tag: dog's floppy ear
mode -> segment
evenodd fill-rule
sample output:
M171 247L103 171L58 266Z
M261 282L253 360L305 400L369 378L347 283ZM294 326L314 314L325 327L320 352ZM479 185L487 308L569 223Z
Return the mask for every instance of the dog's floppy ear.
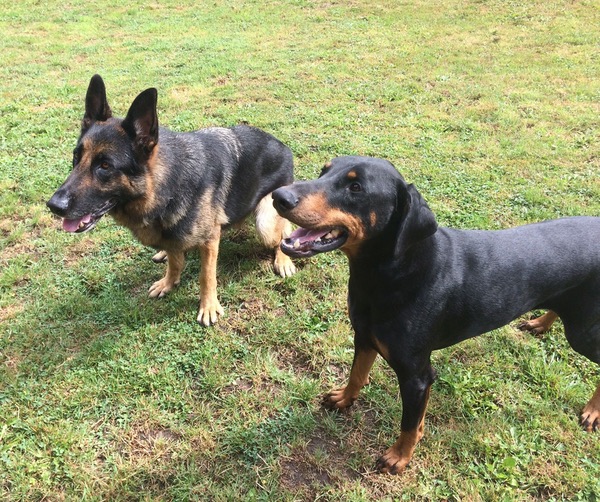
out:
M148 156L158 142L158 134L159 132L157 110L157 90L154 88L148 88L137 96L130 107L126 117L121 124L123 128L134 142L136 153Z
M85 113L82 121L81 132L84 132L91 126L93 122L100 121L105 121L112 116L112 112L107 102L105 85L102 78L96 74L91 78L86 95L85 102Z
M438 227L435 217L426 202L413 184L406 185L402 180L398 186L398 205L397 210L401 214L399 231L396 244L396 253L401 254L414 244L427 238L435 233Z

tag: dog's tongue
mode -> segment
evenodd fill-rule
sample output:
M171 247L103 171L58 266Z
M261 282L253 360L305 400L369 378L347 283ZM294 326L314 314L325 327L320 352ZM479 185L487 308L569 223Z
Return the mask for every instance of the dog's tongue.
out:
M323 236L327 234L330 230L310 230L302 228L298 228L290 234L288 238L294 242L298 239L300 244L314 241Z
M69 232L75 232L79 227L82 222L85 224L91 220L91 213L79 219L63 219L63 230Z

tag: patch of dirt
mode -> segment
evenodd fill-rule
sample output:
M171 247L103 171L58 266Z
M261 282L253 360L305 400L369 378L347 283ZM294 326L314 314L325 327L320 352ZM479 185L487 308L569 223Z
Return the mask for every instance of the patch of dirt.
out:
M237 312L240 318L244 320L249 320L261 315L263 311L267 308L264 302L260 298L256 297L249 297L238 306Z
M0 259L0 264L4 265L17 256L28 255L32 260L36 261L40 256L41 252L36 241L43 237L44 232L49 228L54 227L56 223L52 216L45 214L26 214L24 215L18 215L12 218L0 218L0 237L10 240L10 236L18 229L18 237L13 241L8 243L1 252Z
M348 430L339 435L334 435L326 430L325 425L318 425L304 445L296 448L287 456L282 459L280 464L282 469L281 484L287 489L297 491L307 500L314 499L323 492L323 488L331 485L340 486L347 482L365 478L372 466L367 464L359 471L352 468L350 456L365 451L368 443L374 443L373 438L364 435L364 431L372 431L376 420L375 414L371 411L353 407L353 410L343 414L343 428ZM355 420L354 411L360 411L360 420ZM324 421L324 414L331 412L321 411Z
M69 267L74 265L84 258L97 248L98 244L90 237L81 237L65 248L64 249L64 254L63 258L65 266Z
M282 388L281 384L269 378L262 377L258 377L253 380L246 378L237 379L230 384L223 387L221 391L223 395L238 394L240 393L258 395L266 392L272 396L278 395Z
M299 352L292 347L286 346L277 347L277 356L276 363L278 368L285 371L291 371L296 374L301 374L312 377L319 377L319 369L315 367L310 357L305 354Z
M323 493L323 487L342 485L344 481L361 478L360 474L344 466L345 459L339 452L339 447L332 441L318 436L318 434L324 434L324 430L318 429L305 448L293 450L291 454L280 461L281 471L281 477L280 482L283 487L301 494L303 499L310 500L315 500L318 495Z
M147 459L158 460L162 458L166 459L170 457L173 451L177 449L181 439L181 435L167 428L145 424L133 427L119 439L117 448L124 457L130 459Z
M15 356L8 354L0 352L0 358L5 366L9 373L16 374L18 370L21 363L21 359Z
M24 309L24 304L20 303L21 304L10 304L0 307L0 324L10 320L15 319L18 315L22 313Z
M281 462L282 475L281 479L281 483L283 487L299 492L305 500L315 500L317 495L322 491L321 488L333 484L329 474L309 461L295 457L284 458Z

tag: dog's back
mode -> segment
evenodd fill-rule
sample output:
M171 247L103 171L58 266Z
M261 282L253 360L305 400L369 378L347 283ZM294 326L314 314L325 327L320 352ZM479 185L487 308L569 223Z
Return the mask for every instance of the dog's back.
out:
M432 302L431 308L444 318L444 323L455 327L452 343L458 338L463 339L503 326L529 310L544 308L557 312L565 324L565 331L572 344L578 340L585 319L588 325L600 316L600 217L572 217L532 224L499 231L460 230L440 228L432 238L436 254L436 260L429 264L428 274L436 279L429 285L432 291L445 291L447 299L442 310ZM428 295L423 295L426 304ZM446 344L440 339L441 347Z
M164 128L160 129L160 146L158 162L168 166L168 176L162 176L160 180L165 194L170 198L172 206L179 206L175 213L183 211L183 205L197 205L203 198L214 208L220 208L219 223L224 226L238 222L247 216L255 209L262 198L278 187L293 182L293 160L291 150L273 136L259 129L244 125L230 128L212 127L193 132L177 133ZM184 211L196 213L197 208L189 207Z

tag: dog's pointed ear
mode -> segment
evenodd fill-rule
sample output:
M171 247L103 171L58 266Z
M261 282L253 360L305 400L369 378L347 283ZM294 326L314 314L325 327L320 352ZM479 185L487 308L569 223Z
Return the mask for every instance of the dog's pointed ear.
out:
M130 107L126 117L121 124L123 128L134 142L136 153L148 156L151 152L158 142L159 129L157 111L157 90L154 88L148 88L137 96Z
M433 213L421 195L413 184L406 184L402 180L398 186L398 210L401 215L399 232L397 237L396 248L396 253L401 254L415 244L429 237L435 233L438 227L437 222Z
M105 121L112 116L112 112L106 98L106 90L104 82L100 75L95 74L91 79L87 91L85 101L85 113L82 121L81 132L84 133L95 121Z

